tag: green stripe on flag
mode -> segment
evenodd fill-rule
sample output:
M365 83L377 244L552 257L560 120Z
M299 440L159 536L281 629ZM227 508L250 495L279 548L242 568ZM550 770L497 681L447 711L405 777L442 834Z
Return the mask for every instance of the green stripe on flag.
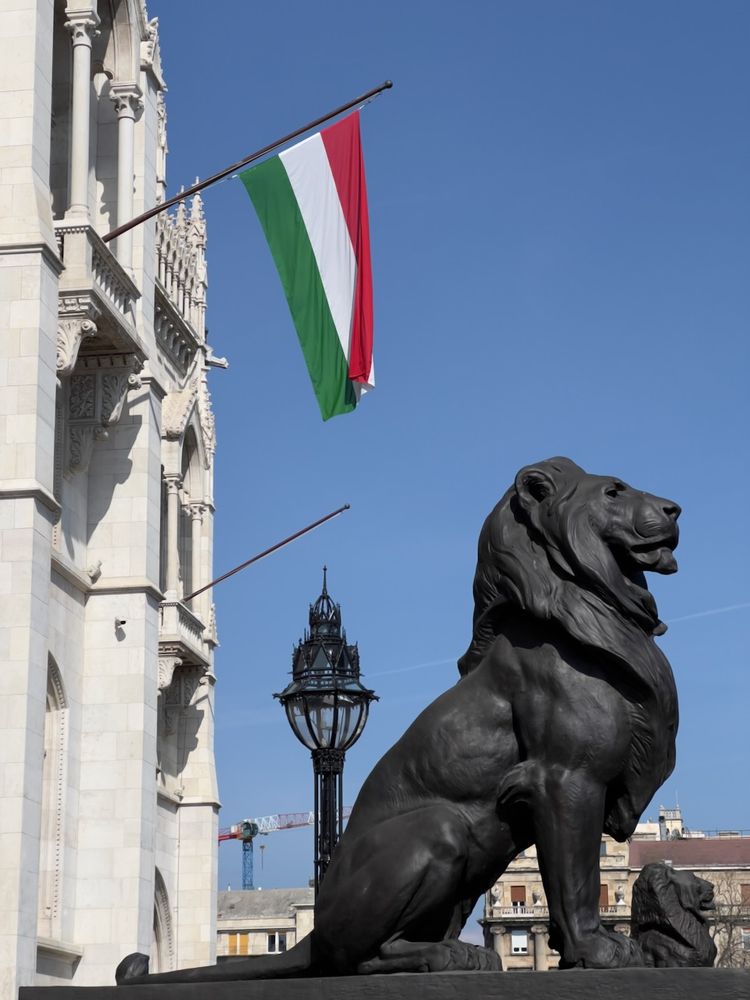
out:
M280 276L323 419L352 411L356 405L355 391L348 377L348 365L337 334L307 231L285 169L277 156L239 175L252 201L267 239Z

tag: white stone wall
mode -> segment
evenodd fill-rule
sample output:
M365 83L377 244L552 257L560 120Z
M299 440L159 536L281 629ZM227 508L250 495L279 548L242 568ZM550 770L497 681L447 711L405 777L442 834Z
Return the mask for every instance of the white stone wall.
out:
M55 10L55 0L0 0L0 421L0 811L0 1000L16 1000L18 986L35 984L111 984L116 963L129 951L151 952L164 968L215 961L218 795L213 754L213 643L206 641L211 602L198 598L190 611L174 609L168 636L161 606L162 468L181 476L186 434L200 442L188 501L203 513L188 539L191 584L207 582L211 576L213 422L204 382L207 352L195 304L175 321L184 353L172 357L155 332L156 225L148 222L116 248L97 241L114 224L128 121L133 133L133 213L154 204L158 194L161 71L154 25L147 22L140 0L88 1ZM98 401L84 420L71 409L72 380L84 370ZM202 276L205 266L200 247L183 266ZM78 157L80 204L71 206L74 158ZM119 110L109 97L114 85L129 94ZM76 91L74 62L91 68ZM89 164L76 139L88 132ZM111 357L130 359L124 368L109 368ZM118 46L114 45L109 10L115 11ZM194 226L203 226L201 209L194 206ZM106 377L111 398L103 403Z

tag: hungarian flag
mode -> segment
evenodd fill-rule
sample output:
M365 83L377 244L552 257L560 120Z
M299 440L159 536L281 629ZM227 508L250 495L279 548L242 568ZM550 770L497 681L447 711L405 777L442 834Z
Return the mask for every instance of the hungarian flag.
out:
M239 175L254 204L278 270L314 388L323 419L354 410L361 394L374 387L372 282L366 188L357 111L289 149Z

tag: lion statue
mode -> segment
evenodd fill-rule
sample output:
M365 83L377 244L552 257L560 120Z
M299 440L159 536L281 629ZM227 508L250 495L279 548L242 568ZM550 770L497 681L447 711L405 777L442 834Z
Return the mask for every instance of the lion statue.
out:
M481 532L474 589L476 606L472 642L460 662L461 680L427 707L374 768L361 790L317 897L314 932L283 956L245 958L219 965L146 977L147 956L129 955L117 970L118 983L232 980L301 975L332 975L501 968L495 952L459 941L460 932L478 897L489 889L519 853L535 843L550 911L550 942L561 954L561 967L611 968L645 963L637 941L604 928L599 919L599 846L603 831L622 841L632 834L645 806L673 769L678 718L675 686L670 666L653 639L665 631L643 572L674 573L679 505L630 487L615 477L590 475L567 458L554 458L523 468L487 519Z
M640 945L646 965L658 967L682 967L713 966L717 952L706 922L706 915L715 909L713 884L686 871L677 871L661 862L645 865L633 887L631 919L632 923L632 936Z

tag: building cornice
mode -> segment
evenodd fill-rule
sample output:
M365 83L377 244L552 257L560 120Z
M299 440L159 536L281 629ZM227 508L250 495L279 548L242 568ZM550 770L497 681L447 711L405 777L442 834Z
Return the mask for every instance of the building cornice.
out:
M95 584L91 586L90 591L91 596L132 593L137 594L144 594L160 604L163 600L164 595L154 582L147 578L139 577L124 577L118 578L112 577L110 578L103 578Z
M36 241L32 242L0 243L0 256L7 255L41 255L44 260L54 271L58 277L63 271L64 265L57 252L45 241Z
M0 499L33 499L38 501L55 516L59 518L61 507L55 496L37 481L33 480L7 480L0 485Z

